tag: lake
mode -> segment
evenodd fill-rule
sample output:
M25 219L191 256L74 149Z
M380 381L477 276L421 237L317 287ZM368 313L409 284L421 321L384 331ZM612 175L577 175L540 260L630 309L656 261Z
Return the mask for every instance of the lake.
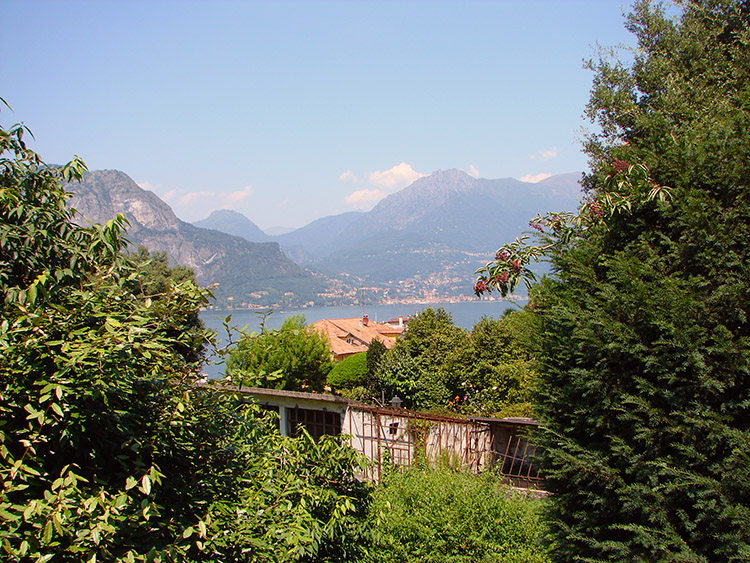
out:
M483 317L499 318L507 308L522 307L526 301L493 301L476 299L471 301L452 303L365 305L364 312L371 321L383 322L401 315L405 317L415 314L429 307L435 309L442 307L451 315L455 324L468 331ZM266 329L278 329L287 317L303 314L308 324L324 319L359 317L363 315L363 305L353 305L351 306L316 307L300 309L276 310L266 318ZM223 329L223 320L231 315L230 326L250 331L260 332L261 316L255 310L220 310L215 309L201 311L200 317L208 329L218 330L220 340L226 340L227 336ZM206 365L203 371L211 378L220 377L223 373L223 365Z

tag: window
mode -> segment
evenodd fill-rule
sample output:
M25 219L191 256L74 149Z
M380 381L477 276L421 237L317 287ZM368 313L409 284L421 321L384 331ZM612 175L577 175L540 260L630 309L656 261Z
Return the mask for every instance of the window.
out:
M299 427L303 425L316 442L323 435L337 435L341 433L341 418L338 412L311 409L295 408L287 408L287 427L289 436L297 436Z

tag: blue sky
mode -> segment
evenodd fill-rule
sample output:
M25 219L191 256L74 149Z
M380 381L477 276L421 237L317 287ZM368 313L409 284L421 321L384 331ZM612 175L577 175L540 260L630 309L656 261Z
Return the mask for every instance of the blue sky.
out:
M3 126L23 121L37 137L32 146L47 162L62 163L79 154L91 169L119 169L166 200L183 220L195 221L220 208L237 209L263 228L278 226L299 227L321 216L370 207L381 198L436 170L458 168L485 178L513 177L526 180L586 169L586 158L580 151L581 130L592 126L582 117L592 79L582 61L595 55L597 45L632 44L632 38L623 26L623 2L609 0L383 1L123 1L1 1L0 8L5 37L0 50L1 95L14 109L0 113Z

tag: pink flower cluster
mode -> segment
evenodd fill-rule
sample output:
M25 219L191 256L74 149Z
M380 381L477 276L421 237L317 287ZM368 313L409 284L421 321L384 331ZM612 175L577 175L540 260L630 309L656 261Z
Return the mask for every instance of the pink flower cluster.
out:
M503 272L494 277L492 281L497 284L507 284L509 277L509 276L507 272Z
M475 294L478 294L483 293L489 291L489 290L484 280L480 280L475 283L474 290Z
M623 172L628 169L629 165L629 163L625 161L618 158L616 158L613 162L613 167L615 171L619 173Z

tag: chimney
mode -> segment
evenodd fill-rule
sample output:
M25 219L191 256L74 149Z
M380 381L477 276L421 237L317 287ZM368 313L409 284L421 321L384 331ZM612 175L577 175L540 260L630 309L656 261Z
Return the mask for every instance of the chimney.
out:
M398 320L398 324L399 328L403 328L404 325L403 320L403 316L401 315L399 315Z
M369 320L368 316L366 315L364 315L362 319L362 325L364 326L368 326Z

